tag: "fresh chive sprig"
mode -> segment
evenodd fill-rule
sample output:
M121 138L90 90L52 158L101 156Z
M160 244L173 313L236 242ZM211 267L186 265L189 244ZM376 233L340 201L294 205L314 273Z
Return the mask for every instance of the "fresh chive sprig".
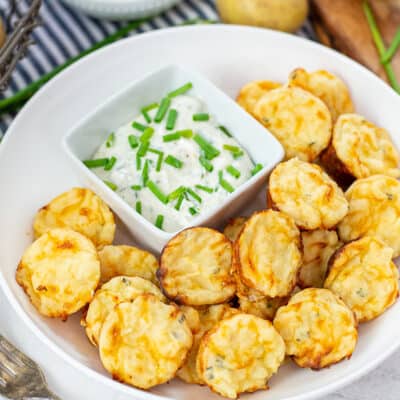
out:
M213 188L198 184L194 186L199 190L201 190L208 193L213 193L214 191L214 189Z
M118 190L118 186L114 183L106 180L103 180L103 181L110 189L114 191Z
M180 87L175 90L168 93L167 97L170 98L176 97L185 93L190 90L193 86L191 82L189 82Z
M173 167L178 169L182 168L183 164L184 163L180 160L171 155L168 155L165 160L164 162L169 165Z
M128 141L131 148L134 149L139 146L138 140L136 136L134 135L129 135L128 137Z
M109 159L107 158L100 158L98 159L84 160L83 163L86 167L90 168L94 168L105 167L109 161Z
M195 134L193 138L193 139L199 146L203 151L206 159L211 160L216 157L220 154L220 151L217 149L209 142L202 136L199 134Z
M159 201L165 204L169 203L168 202L168 196L163 193L162 191L153 181L149 180L148 180L146 184L146 187L156 196Z
M160 229L162 229L163 228L164 216L160 214L159 214L156 219L155 224L156 227Z
M169 134L163 136L163 142L169 142L179 140L181 137L181 135L177 132Z
M189 195L199 203L201 203L202 202L202 198L194 191L190 188L187 188L186 191L187 194Z
M197 113L192 116L194 122L195 121L199 122L202 121L209 121L210 117L209 114L205 113Z
M136 121L135 120L132 124L132 127L137 130L141 132L144 132L147 128L148 127Z
M156 115L154 119L155 122L160 123L164 118L168 110L171 103L171 101L169 97L164 97L161 102Z
M167 119L166 128L168 130L173 130L175 126L178 115L178 114L177 110L173 109L170 109Z
M241 172L237 169L231 165L230 164L227 168L226 166L226 171L235 178L238 179L240 178L241 174Z
M219 182L220 186L228 192L230 193L234 192L234 189L232 185L223 178L223 172L222 170L218 172L219 178Z

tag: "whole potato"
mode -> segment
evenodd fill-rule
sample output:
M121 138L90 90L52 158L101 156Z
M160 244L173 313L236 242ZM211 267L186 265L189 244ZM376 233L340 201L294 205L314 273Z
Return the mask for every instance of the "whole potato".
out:
M217 0L216 3L222 21L226 23L244 25L250 25L290 32L296 31L302 24L307 16L308 12L308 0Z

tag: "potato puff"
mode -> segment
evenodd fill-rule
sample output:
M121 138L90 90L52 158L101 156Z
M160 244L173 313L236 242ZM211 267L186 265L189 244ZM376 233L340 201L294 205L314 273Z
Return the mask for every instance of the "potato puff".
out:
M248 218L246 217L236 217L229 220L223 231L224 235L231 241L234 242L237 238L245 223Z
M287 306L280 307L272 323L285 341L286 347L286 354L293 357L294 361L301 367L305 368L320 369L331 365L351 356L354 350L357 340L357 322L353 313L340 299L327 289L309 288L298 293L291 298Z
M96 250L92 242L80 233L67 229L54 229L45 233L28 247L24 253L16 271L16 279L18 283L24 290L39 313L48 317L60 318L66 320L68 316L74 313L91 301L100 278L100 264Z
M347 199L349 204L349 211L345 218L339 223L338 228L339 237L342 241L347 242L366 236L372 236L383 241L387 245L391 247L394 251L393 257L400 256L400 184L396 179L382 175L375 175L368 178L360 179L354 182L345 193Z
M233 308L226 304L217 305L201 307L198 311L200 329L196 332L191 328L198 327L193 322L193 317L191 320L187 319L188 323L192 330L193 335L193 345L184 364L177 373L177 377L188 383L197 384L205 384L197 372L196 365L197 356L200 343L205 333L215 326L217 322L225 318L227 318L239 312L237 309Z
M201 324L199 311L195 308L190 306L180 306L179 308L186 320L188 325L191 330L193 335L197 333L201 330Z
M365 237L347 244L340 249L331 260L329 273L324 286L329 289L342 299L352 310L355 314L359 322L363 322L371 320L379 316L396 301L399 293L399 274L396 266L392 261L393 250L378 239L371 237Z
M242 87L236 99L237 103L248 112L254 116L254 109L259 99L266 93L283 85L279 83L267 80L259 80L257 81L253 81L249 83Z
M82 188L74 188L54 198L49 204L40 209L35 218L33 226L36 239L48 231L55 228L69 228L78 232L89 238L95 245L99 249L113 242L116 228L113 214L103 200L90 190Z
M350 113L354 112L354 107L350 95L348 87L346 85L341 79L327 71L323 70L319 70L312 72L308 72L302 68L296 68L290 75L288 85L290 87L299 87L310 92L322 100L327 106L332 116L332 120L336 121L341 114Z
M301 228L306 230L323 229L329 229L334 227L344 218L348 211L348 203L343 192L337 184L318 165L305 162L295 158L277 165L270 175L267 197L268 205L283 212L292 217L297 225Z
M149 280L158 285L158 281L156 277L156 272L159 266L157 259L154 255L144 250L132 246L120 245L111 245L106 247L99 251L99 255L101 266L101 282L104 283L116 276L137 276Z
M265 296L272 297L283 297L289 295L296 284L297 276L302 260L300 233L292 218L280 212L269 210L253 213L246 223L234 245L235 253L235 267L240 278L244 285L255 290Z
M332 126L331 115L326 105L319 98L308 92L296 87L283 87L272 90L264 95L257 103L254 112L256 117L280 142L285 149L286 159L297 157L302 160L311 162L315 160L323 150L327 148L330 142Z
M160 291L154 284L147 280L137 277L120 276L113 278L102 286L96 293L89 306L85 316L81 321L81 325L85 327L87 336L93 345L97 347L101 329L105 319L115 306L121 302L132 301L141 294L150 293L154 295L161 301L166 302L166 299Z
M143 389L147 389L166 382L173 378L185 359L192 345L192 333L182 313L176 305L167 305L151 294L144 294L139 296L132 302L124 302L117 305L108 315L101 330L99 345L100 357L105 369L111 373L114 379Z
M204 336L200 344L197 362L197 371L207 385L215 392L225 397L236 399L240 393L251 392L261 389L268 389L267 382L270 377L277 372L285 357L285 346L281 337L270 322L249 314L240 313L221 321Z
M303 263L300 269L298 279L298 283L302 288L313 287L319 288L323 287L327 272L329 259L342 244L339 240L336 231L319 229L312 231L304 231L301 233L303 248Z
M287 304L289 297L280 297L270 298L266 297L259 300L251 301L246 297L239 297L239 308L242 312L254 315L258 317L272 321L274 318L278 309L282 306Z
M162 289L168 298L180 304L198 306L222 303L230 300L235 294L235 283L231 274L232 264L232 244L223 234L210 228L199 227L183 230L170 240L162 251L160 267L157 273Z

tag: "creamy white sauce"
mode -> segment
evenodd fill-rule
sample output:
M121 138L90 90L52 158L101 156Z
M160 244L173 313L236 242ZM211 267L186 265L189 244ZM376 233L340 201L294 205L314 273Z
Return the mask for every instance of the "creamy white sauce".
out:
M116 192L131 206L135 209L137 201L141 202L142 208L141 214L149 221L154 224L158 215L163 215L164 219L162 229L168 232L173 232L191 225L192 220L202 214L205 210L209 210L220 204L230 193L220 186L219 179L219 171L223 170L223 178L235 189L249 179L254 165L247 153L234 138L229 137L220 130L218 123L211 115L208 121L193 121L193 114L200 113L207 113L207 107L200 99L187 95L181 95L172 99L170 109L177 109L178 116L173 130L166 130L166 124L168 113L160 123L147 123L142 115L135 119L139 124L150 126L155 130L151 139L150 148L164 152L164 162L167 155L171 155L183 162L182 168L178 169L163 162L160 172L155 171L159 155L149 152L142 158L141 170L136 170L136 153L139 147L132 149L128 141L128 136L134 134L138 139L142 133L131 126L133 121L116 130L114 144L108 148L104 142L94 155L92 159L117 157L117 161L111 171L105 171L102 167L91 170L103 180L109 181L118 186ZM175 209L177 199L164 204L146 187L143 187L142 174L144 163L146 159L150 160L149 179L158 185L163 193L168 195L181 186L190 187L202 198L201 204L189 195L184 200L179 211ZM198 133L220 151L219 155L210 161L214 167L212 172L207 172L198 159L203 153L198 144L191 138L181 138L177 141L163 142L163 136L181 130L191 129L194 134ZM243 152L242 156L235 159L230 151L223 149L224 144L240 147ZM241 175L237 180L225 170L230 165L239 170ZM209 193L195 188L197 184L213 188L213 192ZM153 121L158 109L154 109L148 112ZM130 189L134 185L139 185L143 188L138 191ZM189 210L194 207L198 211L197 215L192 215Z

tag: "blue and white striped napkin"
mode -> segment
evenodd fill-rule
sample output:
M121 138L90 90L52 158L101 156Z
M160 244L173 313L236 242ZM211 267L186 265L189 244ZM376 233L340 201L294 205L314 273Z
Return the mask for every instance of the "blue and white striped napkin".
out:
M33 32L33 38L36 44L30 48L26 57L18 64L10 82L9 88L4 92L3 96L8 97L60 64L101 40L122 26L123 22L110 22L91 18L65 5L58 0L43 0L41 15L43 24ZM217 20L218 16L215 7L215 0L183 0L174 7L164 13L141 25L136 31L132 31L131 35L181 24L186 21L198 18ZM0 139L6 131L16 113L0 115ZM313 32L308 21L300 30L298 34L306 37L313 38ZM0 16L6 14L8 0L0 0ZM19 0L22 8L28 6L30 0Z

